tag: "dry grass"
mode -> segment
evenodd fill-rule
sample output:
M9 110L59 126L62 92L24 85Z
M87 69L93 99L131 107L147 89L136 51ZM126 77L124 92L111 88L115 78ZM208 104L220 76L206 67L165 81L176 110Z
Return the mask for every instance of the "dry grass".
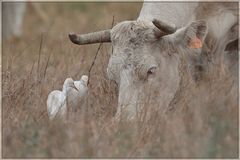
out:
M54 89L61 89L66 77L80 78L82 74L87 74L97 49L98 45L78 46L70 43L66 34L71 31L88 32L111 27L113 14L117 22L136 18L142 4L122 3L102 3L98 4L94 3L49 3L41 5L49 16L51 22L43 23L34 15L33 10L29 9L25 18L24 35L19 39L3 42L3 61L2 97L3 115L2 119L3 129L3 158L10 158L111 158L217 158L238 158L238 106L236 106L236 99L229 99L226 104L219 103L206 106L203 102L195 101L196 107L180 107L182 110L170 115L164 115L155 111L148 120L128 122L117 122L113 120L117 104L117 86L106 78L106 68L111 51L110 45L104 44L99 53L91 72L90 91L85 103L77 112L68 114L69 119L65 122L59 119L50 123L47 116L46 99L49 92ZM217 96L215 91L212 97L223 96L230 92L220 88Z

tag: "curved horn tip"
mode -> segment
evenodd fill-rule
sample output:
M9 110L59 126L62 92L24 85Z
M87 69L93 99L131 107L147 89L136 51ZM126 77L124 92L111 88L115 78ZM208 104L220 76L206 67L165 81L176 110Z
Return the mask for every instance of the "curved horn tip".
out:
M156 23L158 21L155 17L152 21L154 23Z
M155 24L159 24L166 25L174 29L177 29L176 25L172 23L167 22L169 23L164 22L166 21L159 20L155 18L152 20L152 22L155 26Z
M174 33L177 29L176 25L171 23L172 24L165 23L167 22L161 21L159 20L154 18L152 21L152 22L156 27L165 32L169 34L170 34Z
M152 21L152 22L154 25L159 23L160 21L157 19L155 17Z
M72 32L69 33L69 38L73 43L78 44L79 44L78 37L76 33Z

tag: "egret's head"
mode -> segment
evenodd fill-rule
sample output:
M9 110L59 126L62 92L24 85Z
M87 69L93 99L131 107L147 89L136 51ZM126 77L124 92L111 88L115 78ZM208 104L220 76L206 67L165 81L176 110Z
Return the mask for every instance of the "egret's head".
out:
M86 86L88 82L88 76L87 75L83 75L81 78L81 79L84 83Z
M63 90L67 90L66 91L71 88L78 90L74 84L74 82L72 78L68 78L64 81Z

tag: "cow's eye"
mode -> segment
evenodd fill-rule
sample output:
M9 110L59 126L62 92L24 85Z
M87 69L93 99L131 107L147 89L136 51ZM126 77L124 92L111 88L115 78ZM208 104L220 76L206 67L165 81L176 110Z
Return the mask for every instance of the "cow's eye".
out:
M153 66L149 68L147 72L147 74L148 78L154 76L156 74L157 66Z

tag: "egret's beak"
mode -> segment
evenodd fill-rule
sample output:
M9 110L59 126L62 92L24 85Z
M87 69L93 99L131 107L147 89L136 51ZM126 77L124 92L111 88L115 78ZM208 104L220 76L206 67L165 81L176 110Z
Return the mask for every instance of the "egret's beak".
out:
M77 87L76 87L73 83L71 87L77 90L78 91L79 91Z

